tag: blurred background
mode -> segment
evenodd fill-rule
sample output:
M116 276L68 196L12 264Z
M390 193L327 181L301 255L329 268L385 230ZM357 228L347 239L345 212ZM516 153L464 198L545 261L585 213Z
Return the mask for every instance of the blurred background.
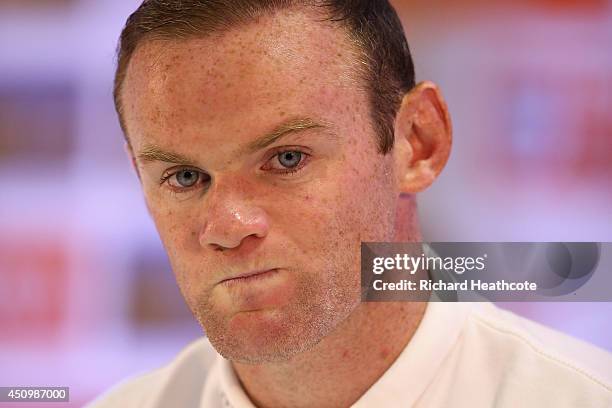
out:
M0 386L71 386L71 403L65 406L80 406L125 377L161 366L202 333L180 297L163 250L140 194L138 182L124 153L121 133L113 110L112 93L116 41L127 16L139 5L138 0L0 0ZM420 197L420 211L426 239L433 241L612 241L612 0L396 1L413 52L419 80L429 79L437 82L445 93L454 121L455 147L449 164L438 183ZM524 304L503 304L521 314L612 351L612 303Z

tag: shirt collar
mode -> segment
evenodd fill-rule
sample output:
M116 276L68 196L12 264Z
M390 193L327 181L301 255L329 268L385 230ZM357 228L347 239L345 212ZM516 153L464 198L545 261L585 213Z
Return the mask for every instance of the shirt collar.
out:
M433 380L438 369L457 341L471 306L466 303L455 303L429 302L422 320L411 340L395 361L387 370L353 406L353 408L360 408L378 406L413 406ZM230 362L219 355L214 372L218 375L221 398L224 407L243 408L255 408L243 388Z

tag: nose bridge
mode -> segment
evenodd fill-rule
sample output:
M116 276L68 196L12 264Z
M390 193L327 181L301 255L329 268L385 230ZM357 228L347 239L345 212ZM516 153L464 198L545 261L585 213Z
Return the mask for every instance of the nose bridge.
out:
M214 180L206 198L207 202L206 209L199 238L201 246L226 249L238 247L244 239L250 236L262 238L268 233L268 219L264 209L256 201L256 187L237 175L226 175Z
M256 206L255 202L256 194L254 183L248 183L245 179L238 174L227 174L222 176L214 178L207 198L209 206L209 211L213 212L222 211L229 211L235 214L238 210L245 211Z

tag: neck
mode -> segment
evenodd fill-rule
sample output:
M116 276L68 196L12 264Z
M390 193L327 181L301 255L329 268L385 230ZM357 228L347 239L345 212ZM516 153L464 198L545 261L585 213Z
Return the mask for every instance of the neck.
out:
M325 338L312 349L282 363L252 365L233 363L235 370L251 400L259 407L274 407L351 406L376 382L393 363L410 340L420 322L427 303L403 303L399 302L383 303L361 303L350 316L331 334Z
M331 333L310 350L297 355L285 362L253 365L232 362L233 366L244 388L251 399L258 407L274 407L351 406L376 382L393 363L408 343L419 325L427 305L425 302L414 303L402 302L381 302L377 303L360 303L347 318ZM394 241L420 241L420 235L416 221L416 210L413 196L400 199L396 216L397 230Z

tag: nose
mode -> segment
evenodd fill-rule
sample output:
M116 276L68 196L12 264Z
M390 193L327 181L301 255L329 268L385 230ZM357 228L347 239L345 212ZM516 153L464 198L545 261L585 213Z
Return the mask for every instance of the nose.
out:
M221 250L237 248L249 237L262 238L268 234L269 228L269 222L267 214L261 206L256 205L253 201L242 196L236 192L223 191L217 188L209 192L209 204L199 236L199 242L202 247L207 247L216 250Z

